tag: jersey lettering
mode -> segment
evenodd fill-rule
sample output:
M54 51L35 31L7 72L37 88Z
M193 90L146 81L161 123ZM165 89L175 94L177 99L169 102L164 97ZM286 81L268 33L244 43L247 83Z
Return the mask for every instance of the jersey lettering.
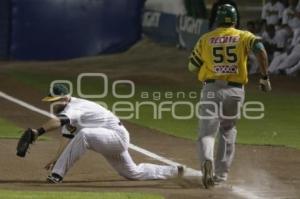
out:
M221 74L237 74L238 72L238 67L235 65L216 65L218 66L214 66L214 71L215 73L220 75Z

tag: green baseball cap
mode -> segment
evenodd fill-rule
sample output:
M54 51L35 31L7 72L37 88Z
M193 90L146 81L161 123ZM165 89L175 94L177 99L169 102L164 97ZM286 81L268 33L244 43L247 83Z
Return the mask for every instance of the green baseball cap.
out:
M49 95L43 98L42 101L47 102L51 102L59 100L64 97L68 96L69 95L69 91L67 87L64 84L58 83L50 87L50 91Z

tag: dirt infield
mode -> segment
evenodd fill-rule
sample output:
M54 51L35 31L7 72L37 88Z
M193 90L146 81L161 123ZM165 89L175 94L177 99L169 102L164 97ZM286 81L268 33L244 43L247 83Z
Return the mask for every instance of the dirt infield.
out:
M57 185L46 184L45 179L48 174L42 167L53 157L58 145L58 132L49 133L50 141L39 141L31 148L31 152L26 159L17 158L15 154L16 140L0 140L0 189L27 190L40 191L44 190L55 191L87 191L104 192L109 191L132 192L148 192L161 194L169 199L191 199L196 198L227 199L237 199L241 198L256 199L274 198L279 199L300 199L300 150L282 147L238 145L235 158L228 182L225 186L207 190L200 187L183 188L171 181L147 181L139 182L126 180L115 173L100 155L89 151L71 170L65 178L64 183ZM18 69L34 71L50 74L61 74L75 76L81 72L103 72L113 79L129 79L141 84L168 84L175 87L181 85L194 86L197 82L196 78L192 79L186 68L186 59L188 52L142 42L124 54L81 59L81 61L73 60L62 62L25 62L0 62L0 90L43 109L48 109L46 105L41 103L40 99L45 95L29 86L15 80L13 76L6 75L7 70ZM126 126L131 134L131 142L164 157L187 165L199 170L199 164L196 154L196 146L194 141L187 140L166 135L156 131L126 122ZM47 118L21 107L0 97L0 117L8 120L23 128L29 127L37 128ZM273 77L274 92L299 92L300 78L293 78L289 81L285 81L286 77ZM134 159L137 163L144 162L158 162L131 150ZM257 84L249 84L248 89L257 89ZM250 79L257 83L257 75Z
M150 192L162 194L167 198L251 198L299 198L300 177L299 173L300 153L298 150L289 149L281 147L268 147L238 146L236 158L234 162L229 182L226 186L209 190L205 190L200 187L188 188L182 188L173 182L155 181L140 182L128 181L117 175L110 167L101 156L93 152L88 152L75 166L66 177L64 183L59 185L49 185L45 183L46 171L42 169L52 155L56 151L58 144L57 140L54 135L52 141L42 141L38 142L32 147L31 152L26 159L17 158L15 155L16 140L0 140L1 149L0 154L1 170L0 189L68 191L92 191L101 192L105 191L140 192ZM164 135L149 129L126 123L127 128L131 131L132 142L147 149L176 161L183 163L198 169L198 162L196 157L195 144L194 142ZM132 152L134 159L138 162L157 162L139 154ZM8 103L6 108L12 110L20 108ZM34 121L37 116L27 111L26 114L31 115ZM163 144L158 144L158 140L163 140ZM4 116L2 111L0 116Z
M38 142L32 147L31 152L26 159L17 158L15 155L16 140L0 140L0 149L0 189L34 190L69 191L92 191L101 192L105 191L140 192L148 192L161 194L167 198L229 198L299 198L300 193L299 189L300 185L300 151L282 147L254 146L238 146L236 155L229 181L225 186L208 190L199 187L183 188L173 182L167 181L152 181L142 182L128 181L117 175L110 167L100 155L89 151L75 166L66 177L64 183L59 185L49 185L45 183L45 178L47 174L43 167L56 151L58 134L57 132L50 135L52 141L42 141ZM199 168L194 142L162 134L153 130L128 123L124 123L131 133L132 143L175 161L186 164L194 168ZM16 105L8 101L0 98L1 109L0 116L10 120L19 126L24 128L29 126L36 127L46 118ZM39 100L43 95L24 85L19 85L16 81L0 75L1 79L15 88L13 91L9 89L3 84L0 85L0 90L31 103L41 108L46 108ZM158 162L135 152L132 152L134 159L138 162L151 162L155 163Z

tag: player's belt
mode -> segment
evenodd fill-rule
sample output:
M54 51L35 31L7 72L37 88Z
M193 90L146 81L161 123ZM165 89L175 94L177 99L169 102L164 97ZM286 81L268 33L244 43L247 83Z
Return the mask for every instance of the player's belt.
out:
M230 86L234 87L243 88L243 84L237 83L238 82L227 81L227 85ZM217 81L214 79L208 79L203 82L207 83L214 83Z

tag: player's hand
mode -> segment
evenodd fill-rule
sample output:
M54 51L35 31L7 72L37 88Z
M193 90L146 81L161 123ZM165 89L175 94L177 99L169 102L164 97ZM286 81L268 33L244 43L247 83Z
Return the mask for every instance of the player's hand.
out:
M44 168L47 170L52 170L56 162L56 160L51 160L50 162L46 164Z
M32 129L33 132L35 137L34 136L34 140L37 140L38 136L38 130L36 129Z
M264 92L268 92L272 90L271 85L271 84L270 80L268 76L262 76L259 81L259 89Z

